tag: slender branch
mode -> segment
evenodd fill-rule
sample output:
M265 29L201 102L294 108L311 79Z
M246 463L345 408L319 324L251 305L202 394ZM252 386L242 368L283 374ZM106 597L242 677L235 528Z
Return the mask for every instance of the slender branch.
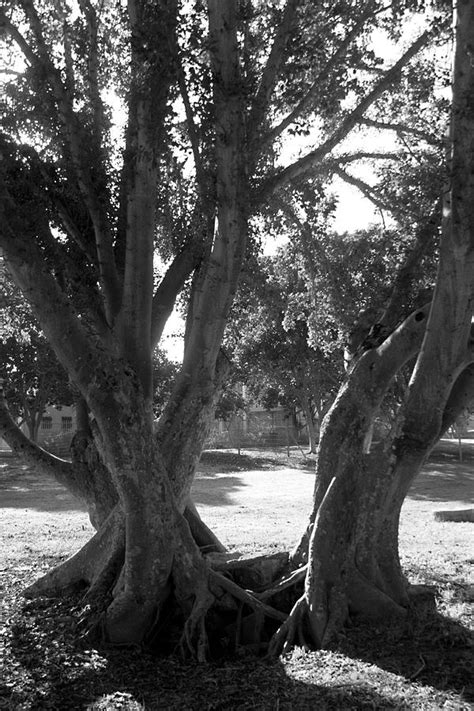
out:
M336 167L333 172L347 183L357 188L364 196L368 200L381 210L385 210L391 212L401 213L415 215L412 211L396 208L377 196L374 188L361 179L351 175L342 169L343 168Z
M338 63L345 55L349 47L352 42L362 29L370 17L374 17L378 14L385 12L388 8L384 7L374 13L372 12L366 12L352 28L334 53L329 59L314 81L307 93L299 103L278 125L271 129L269 133L263 137L264 144L270 144L290 125L310 107L315 97L321 89L321 85L327 78L329 74Z
M364 116L359 123L375 128L383 130L390 130L395 132L400 135L407 134L415 136L420 138L432 145L435 145L440 147L446 144L446 139L438 137L425 131L408 126L404 124L393 122L387 122L375 120Z
M402 56L384 75L375 85L372 89L342 121L336 129L321 145L275 175L268 179L262 187L262 192L266 194L287 183L298 176L310 171L338 145L339 145L360 121L367 110L389 87L391 83L397 80L403 67L426 45L431 36L431 32L425 31L410 47Z
M79 0L79 4L86 18L88 27L89 37L88 71L87 73L89 96L93 111L95 136L98 144L100 147L103 128L105 121L104 107L99 89L98 26L96 11L89 0Z
M338 299L342 304L344 299L335 270L328 259L326 252L320 245L318 240L314 238L312 231L308 223L302 221L292 207L285 201L285 200L278 198L278 205L282 211L287 217L297 228L300 232L302 237L303 251L308 269L314 280L314 272L313 261L311 256L310 245L316 250L319 258L324 266L327 276L331 279L333 291L337 293Z
M406 156L406 152L400 151L388 152L384 151L378 152L357 151L350 154L344 154L335 156L328 161L327 164L337 163L337 165L352 163L362 160L398 160Z
M277 29L271 49L264 69L261 77L260 84L253 102L249 122L249 130L252 131L253 138L256 139L277 81L288 36L294 22L296 12L301 0L287 0L283 13L281 22Z

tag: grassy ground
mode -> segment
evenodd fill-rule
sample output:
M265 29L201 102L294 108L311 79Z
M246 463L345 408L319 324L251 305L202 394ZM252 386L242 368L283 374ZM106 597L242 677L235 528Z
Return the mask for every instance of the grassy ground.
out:
M3 601L2 630L4 641L2 656L4 674L0 686L0 709L139 709L222 709L474 709L474 582L472 578L474 524L434 522L433 512L440 509L472 507L474 443L466 443L463 462L458 461L456 445L448 442L436 451L413 487L404 506L401 529L401 547L404 564L412 580L437 586L437 610L413 613L402 627L348 628L331 650L306 654L300 649L274 663L237 653L232 659L203 666L182 663L179 659L159 659L130 650L96 650L76 639L77 620L71 612L71 601L24 602L20 591L43 571L72 552L90 537L92 530L85 513L62 488L14 460L0 459L0 496L2 547L0 566ZM298 540L309 513L314 477L310 462L303 460L301 452L293 451L289 460L284 452L245 452L240 456L226 452L204 453L193 495L204 519L236 556L289 548Z

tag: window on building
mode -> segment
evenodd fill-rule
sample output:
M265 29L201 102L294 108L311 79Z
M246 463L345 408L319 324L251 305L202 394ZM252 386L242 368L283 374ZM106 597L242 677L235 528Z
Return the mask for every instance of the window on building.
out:
M46 430L51 430L52 428L52 417L48 416L43 416L42 418L41 425L41 429Z
M61 430L64 431L68 431L72 429L72 416L63 416L61 419Z

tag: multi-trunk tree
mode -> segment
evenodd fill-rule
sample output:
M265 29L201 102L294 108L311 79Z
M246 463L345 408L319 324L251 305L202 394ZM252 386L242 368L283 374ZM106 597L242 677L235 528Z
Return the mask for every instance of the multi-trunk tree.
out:
M232 0L208 0L206 4L129 0L126 7L109 2L50 3L39 0L1 3L2 56L11 57L1 109L0 243L9 272L27 297L46 337L82 398L72 464L50 457L22 436L3 405L0 411L1 434L18 451L55 476L86 501L97 533L81 551L28 588L28 595L55 595L82 586L97 629L112 644L141 644L152 638L165 645L180 641L201 659L206 653L206 631L214 638L228 637L229 616L238 622L240 606L286 625L287 611L276 609L233 582L202 553L221 546L197 515L189 495L195 468L228 364L220 345L244 259L254 244L248 237L251 218L265 219L265 203L274 195L315 177L328 176L369 153L348 154L342 143L381 97L408 78L407 66L440 30L437 24L411 40L391 67L383 66L369 46L373 30L379 25L395 35L412 3L356 2L237 3ZM360 386L370 393L342 409L342 427L331 414L321 443L315 513L309 552L308 595L296 609L305 608L317 644L345 617L346 558L354 554L352 530L372 509L372 497L346 471L356 448L345 449L339 436L360 435L390 373L418 347L427 318L424 310L356 365ZM187 284L188 303L184 360L173 391L155 429L153 421L152 354L179 292ZM386 546L395 555L397 491L385 491ZM291 162L277 157L290 136L306 136L306 149ZM348 510L346 539L335 534L333 510ZM374 391L368 383L373 361L383 369ZM395 575L396 555L385 560L395 586L401 582ZM369 554L357 564L372 583ZM117 123L117 105L126 115ZM335 547L328 558L328 547L336 536Z

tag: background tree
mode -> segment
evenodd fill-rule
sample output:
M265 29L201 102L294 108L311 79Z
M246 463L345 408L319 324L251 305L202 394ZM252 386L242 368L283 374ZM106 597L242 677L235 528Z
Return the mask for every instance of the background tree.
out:
M43 415L47 406L52 405L58 406L73 404L73 394L66 373L58 361L53 351L43 336L25 301L18 289L11 282L2 268L0 274L0 322L2 326L0 338L0 362L1 374L4 381L4 394L11 414L17 420L19 425L26 424L30 439L36 442Z
M307 3L294 0L269 6L223 0L187 5L131 0L125 9L108 2L44 3L40 0L3 1L0 18L5 52L23 64L19 75L10 75L2 105L0 239L9 271L31 305L45 335L84 402L72 465L54 460L24 440L3 406L0 412L3 435L12 446L55 475L86 501L98 531L84 549L29 588L28 595L57 595L76 586L87 590L85 600L98 616L90 622L113 644L143 644L158 622L163 645L174 639L178 627L183 647L203 659L206 651L205 614L216 636L222 635L221 615L228 616L230 590L236 616L241 602L273 619L283 620L287 614L265 606L209 566L198 545L216 545L204 526L187 526L194 513L189 497L193 476L228 364L220 345L247 249L250 218L262 215L269 197L316 185L345 165L367 157L367 153L349 154L342 143L384 93L406 79L408 62L430 41L431 28L404 42L398 61L383 69L368 40L380 24L397 34L411 3L398 3L392 8L378 2ZM153 423L152 355L177 296L187 281L191 281L182 369L156 429ZM302 154L285 163L280 152L287 137L312 133L310 144ZM115 124L112 103L121 103L128 117L121 136ZM165 267L155 274L154 250ZM366 66L362 82L355 71Z
M318 435L318 427L338 388L342 375L342 351L333 344L328 344L326 349L311 345L308 325L313 309L309 294L303 262L294 249L285 246L273 257L262 258L253 274L248 272L236 306L237 315L232 320L227 342L242 379L254 398L268 409L283 405L288 414L299 411L304 415L308 434L310 451L315 453Z

